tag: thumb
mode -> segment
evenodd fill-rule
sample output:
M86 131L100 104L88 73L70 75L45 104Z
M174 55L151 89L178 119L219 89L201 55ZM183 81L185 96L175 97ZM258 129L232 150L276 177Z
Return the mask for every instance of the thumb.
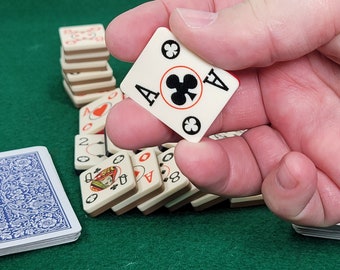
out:
M340 32L340 22L337 18L336 12L340 9L340 1L312 1L308 0L300 1L291 0L283 1L278 0L268 1L253 1L249 0L213 13L188 9L175 9L172 13L170 19L170 27L172 31L181 41L188 48L212 64L222 68L231 70L240 69L252 66L267 66L275 62L294 59L312 51L325 44Z
M300 153L296 152L291 152L284 156L277 169L272 171L264 180L262 187L263 196L268 207L270 209L277 215L287 220L297 224L301 224L313 226L324 226L326 221L324 220L325 216L323 205L317 190L317 172L315 166L307 157Z

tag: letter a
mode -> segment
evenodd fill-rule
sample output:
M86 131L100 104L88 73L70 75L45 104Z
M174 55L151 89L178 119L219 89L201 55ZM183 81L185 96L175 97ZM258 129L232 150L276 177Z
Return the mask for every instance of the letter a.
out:
M208 83L222 89L226 91L230 90L229 89L225 84L217 75L214 71L213 67L203 81L204 83ZM212 79L213 80L209 80L211 75Z
M149 104L149 106L152 106L154 102L157 98L159 95L159 93L155 92L152 91L137 84L135 86L136 88L147 101Z
M152 181L153 175L153 170L149 172L144 175L144 176L149 183L153 182Z

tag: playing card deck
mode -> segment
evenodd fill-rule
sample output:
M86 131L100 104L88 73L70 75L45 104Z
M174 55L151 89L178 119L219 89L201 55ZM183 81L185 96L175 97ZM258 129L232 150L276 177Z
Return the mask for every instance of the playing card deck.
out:
M105 28L100 24L60 27L59 34L61 43L60 58L60 64L62 69L63 81L63 85L65 90L72 101L75 107L79 108L99 98L108 92L116 89L116 80L113 75L113 72L108 62L109 57L109 53L106 47L105 40Z
M340 240L340 223L337 224L333 226L323 228L315 227L304 226L293 224L292 225L295 231L300 234L306 236L316 237L329 239Z
M81 227L68 199L53 163L52 159L46 148L39 146L16 150L0 153L0 256L15 253L47 247L67 243L77 240L81 232Z

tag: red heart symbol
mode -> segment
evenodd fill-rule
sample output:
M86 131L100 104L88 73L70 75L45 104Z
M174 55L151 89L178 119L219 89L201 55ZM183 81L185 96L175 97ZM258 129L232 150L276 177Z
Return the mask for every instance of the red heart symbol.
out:
M105 109L109 106L106 104L104 104L94 110L93 113L94 115L99 117L103 115L103 113L107 110Z
M140 171L134 170L134 171L135 178L139 178L137 177L140 173Z

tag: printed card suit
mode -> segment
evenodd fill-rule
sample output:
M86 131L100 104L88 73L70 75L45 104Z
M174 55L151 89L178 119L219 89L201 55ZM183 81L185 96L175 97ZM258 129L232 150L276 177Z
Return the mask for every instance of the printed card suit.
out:
M157 156L153 148L147 148L135 155L131 156L138 191L127 199L116 205L111 209L118 215L123 214L145 201L153 197L163 191L163 182L160 171L157 159Z
M106 118L108 113L113 106L115 104L119 102L123 99L123 94L118 88L104 95L100 98L90 103L83 107L79 111L79 134L92 134L103 133L105 128Z
M106 109L110 106L106 103L104 104L103 104L93 110L93 115L95 115L96 117L100 117L108 110Z
M100 163L81 173L79 177L82 197L83 208L85 212L94 217L112 207L116 204L122 201L136 192L136 182L134 177L134 173L130 157L128 153L124 151L121 151L110 157Z
M237 89L239 84L238 80L229 73L223 70L210 65L184 47L167 28L159 28L155 33L122 82L120 86L121 90L142 106L148 110L181 136L191 142L198 142L205 134L207 130Z
M93 134L79 135L79 134L75 136L74 160L74 166L77 171L82 171L90 168L101 162L107 158L105 154L105 145L104 134Z
M171 148L166 151L158 155L157 157L162 177L164 190L159 194L139 205L137 207L143 214L147 215L155 211L169 202L173 200L177 197L189 191L191 187L189 181L181 172L177 166L174 156L174 148Z
M88 25L83 25L73 26L59 27L59 34L61 41L62 46L66 54L67 53L77 53L85 51L91 51L106 50L105 37L105 30L102 24L92 24Z

